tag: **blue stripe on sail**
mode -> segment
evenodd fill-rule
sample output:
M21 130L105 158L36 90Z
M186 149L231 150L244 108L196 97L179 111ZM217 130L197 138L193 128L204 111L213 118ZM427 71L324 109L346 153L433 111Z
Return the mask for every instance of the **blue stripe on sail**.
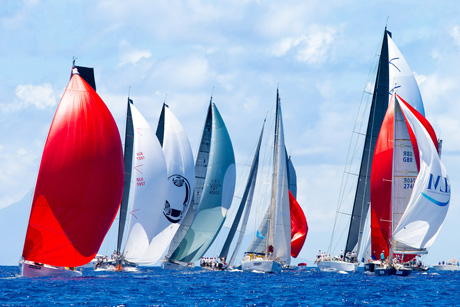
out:
M446 202L441 202L434 199L422 192L421 194L430 201L439 206L445 206L449 204L450 200Z

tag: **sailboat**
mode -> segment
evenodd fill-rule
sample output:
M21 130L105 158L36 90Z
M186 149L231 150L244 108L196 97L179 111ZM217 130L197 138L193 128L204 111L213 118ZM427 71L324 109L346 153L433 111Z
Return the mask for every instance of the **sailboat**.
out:
M22 275L27 277L46 276L78 276L82 273L74 269L91 261L96 254L117 213L123 190L123 153L118 128L109 110L95 91L79 74L77 68L73 66L70 80L58 106L45 144L35 189L20 267Z
M284 141L284 135L279 91L277 89L275 124L273 162L273 171L271 197L271 203L257 232L255 237L245 255L242 262L242 267L243 271L259 271L269 273L277 273L281 272L282 268L290 264L291 250L291 227L288 176L288 163Z
M418 112L398 95L393 95L381 128L374 156L371 179L371 226L372 250L375 257L382 251L383 255L389 255L388 264L375 268L375 275L410 275L410 269L405 269L402 265L392 262L396 255L401 257L399 262L403 263L405 255L413 255L426 254L428 247L432 245L442 225L448 210L450 199L450 185L447 173L438 153L438 144L435 132L425 117Z
M341 229L334 229L341 223L337 222L345 210L341 207L345 202L347 189L351 189L347 181L352 175L356 184L351 213L351 217L348 224L347 238L343 254L340 258L334 260L329 257L317 259L319 269L325 271L340 271L355 272L358 267L358 260L364 258L360 256L366 252L361 249L365 244L363 240L370 203L370 183L374 152L381 126L392 95L396 90L401 97L406 97L411 106L424 116L424 107L418 86L410 67L392 39L392 34L385 28L380 54L378 67L372 98L359 169L357 173L353 172L349 166L345 168L341 192L332 236L329 248L329 255L333 245L335 232ZM355 255L350 263L343 258L347 255ZM354 131L353 135L360 135L360 131Z
M195 187L191 205L186 214L170 245L169 249L162 264L162 269L181 270L193 267L195 262L203 256L215 239L224 222L233 197L236 176L234 152L228 132L221 116L211 98L195 165Z

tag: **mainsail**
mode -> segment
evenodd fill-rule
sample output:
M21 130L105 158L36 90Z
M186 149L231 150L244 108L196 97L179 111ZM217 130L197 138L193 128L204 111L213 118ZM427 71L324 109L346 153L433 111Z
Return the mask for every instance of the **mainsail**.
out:
M170 248L170 260L183 263L195 262L202 257L214 240L222 226L232 199L234 191L236 173L233 149L229 135L221 116L211 98L211 100L195 167L195 189L193 199L194 204L188 211L176 235ZM180 241L179 245L173 243Z
M126 124L125 133L124 156L124 167L125 171L124 176L124 187L122 199L119 212L119 222L117 244L117 255L121 254L122 242L123 240L128 208L129 202L129 197L131 184L132 166L134 143L134 131L131 108L133 101L128 98L127 107Z
M121 142L117 126L110 112L102 100L88 83L79 76L78 72L74 67L72 76L56 111L44 149L36 185L22 257L29 261L63 267L72 267L84 265L93 259L117 213L123 190L123 155Z
M156 253L153 240L158 234L157 224L159 224L166 197L167 183L167 175L165 158L158 140L153 130L142 115L132 103L131 109L134 131L134 136L133 163L132 174L134 181L131 190L130 197L132 200L132 204L129 221L128 234L123 254L124 258L129 261L140 264L152 264L158 260L161 256Z

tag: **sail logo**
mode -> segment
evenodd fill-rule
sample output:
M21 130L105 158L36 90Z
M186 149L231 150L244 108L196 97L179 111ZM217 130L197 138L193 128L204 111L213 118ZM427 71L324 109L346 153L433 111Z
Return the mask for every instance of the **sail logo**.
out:
M434 192L437 194L441 193L444 194L449 194L450 196L450 186L449 181L447 177L435 176L431 173L429 178L427 190ZM430 196L422 192L421 194L427 199L433 203L439 206L446 206L450 203L450 199L445 202L444 202L437 200Z
M168 180L168 190L167 197L164 208L163 213L168 220L172 223L176 223L180 222L187 210L191 200L191 192L190 185L188 181L185 177L176 174L169 177Z

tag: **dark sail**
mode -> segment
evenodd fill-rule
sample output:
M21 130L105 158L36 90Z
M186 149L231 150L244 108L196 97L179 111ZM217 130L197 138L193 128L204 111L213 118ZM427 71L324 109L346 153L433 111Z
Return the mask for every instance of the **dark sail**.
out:
M94 74L94 69L89 67L75 66L73 67L77 68L79 74L96 92L96 86Z
M385 29L384 37L381 50L378 69L373 94L363 152L358 178L350 225L345 249L345 253L353 251L359 252L359 247L361 243L366 216L369 209L370 197L370 183L372 163L374 151L379 133L385 113L388 107L389 93L389 71L388 46L387 33L391 38L391 33Z
M117 246L117 253L120 253L126 219L131 179L131 175L133 154L134 133L131 109L132 100L128 98L127 110L126 125L125 139L124 150L124 167L125 171L124 182L124 187L122 199L120 207L119 220L119 224Z
M165 108L168 106L165 104L163 104L162 110L160 116L156 132L156 135L159 141L161 146L163 147L164 134L165 120Z
M236 232L245 208L248 211L244 214L249 215L249 211L246 207L246 203L251 189L256 181L258 169L259 157L260 148L263 134L264 127L262 127L258 143L255 154L253 160L249 175L245 190L233 222L226 240L222 249L219 255L220 258L227 258L231 243L232 242Z

